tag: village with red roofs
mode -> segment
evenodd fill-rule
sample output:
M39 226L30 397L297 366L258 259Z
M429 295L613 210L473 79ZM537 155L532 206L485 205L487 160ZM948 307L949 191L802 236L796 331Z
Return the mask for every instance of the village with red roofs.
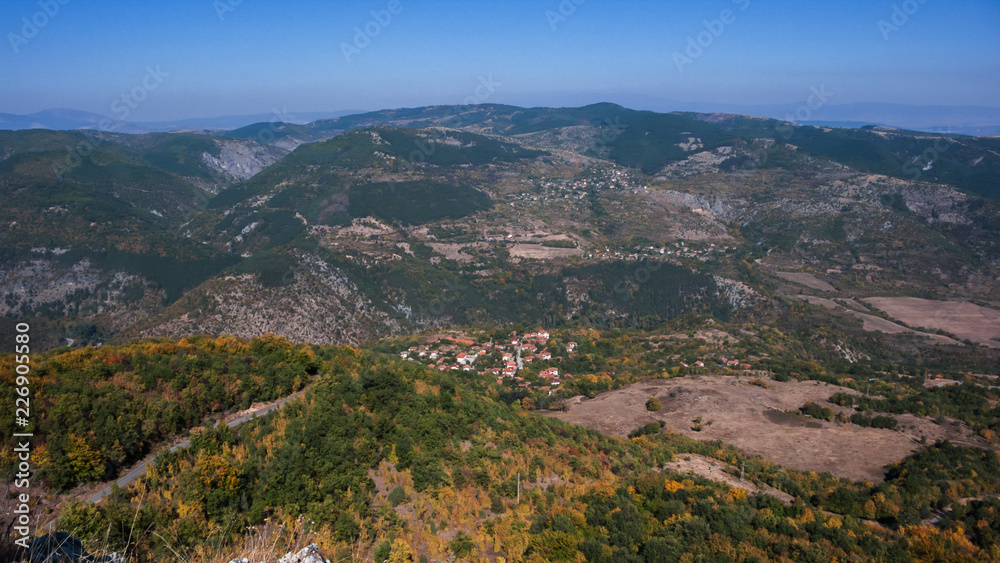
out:
M578 343L572 341L552 340L549 332L543 328L532 332L522 332L512 331L503 338L488 339L472 337L463 333L439 333L423 340L421 344L411 346L398 352L403 360L421 363L434 370L467 372L471 375L486 375L494 377L498 385L506 385L526 391L547 393L550 397L565 389L565 382L573 378L573 374L562 371L560 367L564 360L575 358L579 347ZM721 356L714 356L703 360L697 360L689 364L679 360L675 365L689 373L700 373L701 369L727 368L736 371L752 370L751 364Z
M550 333L542 329L536 332L518 334L515 330L502 342L482 342L449 336L441 338L434 343L410 347L399 354L402 359L424 363L433 369L470 372L474 374L487 374L495 376L499 385L511 380L520 388L548 391L550 395L557 390L564 380L572 378L572 374L562 373L555 364L562 362L564 355L573 355L578 346L576 342L569 342L556 349L549 346ZM543 367L534 377L535 369L530 370L533 376L527 378L520 375L526 363Z

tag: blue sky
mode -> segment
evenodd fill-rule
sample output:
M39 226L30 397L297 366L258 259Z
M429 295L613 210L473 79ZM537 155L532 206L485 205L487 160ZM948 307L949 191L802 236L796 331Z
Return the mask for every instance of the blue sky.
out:
M0 58L0 112L23 113L64 106L121 118L123 96L130 97L127 120L142 121L269 112L278 107L293 112L379 109L475 101L535 105L571 105L610 100L632 107L665 110L678 101L752 105L802 102L821 84L837 95L830 103L881 102L923 105L1000 105L1000 2L993 0L716 0L694 1L564 0L453 1L427 0L284 1L260 0L2 0ZM355 41L358 29L378 32ZM371 12L382 13L383 24L376 21Z

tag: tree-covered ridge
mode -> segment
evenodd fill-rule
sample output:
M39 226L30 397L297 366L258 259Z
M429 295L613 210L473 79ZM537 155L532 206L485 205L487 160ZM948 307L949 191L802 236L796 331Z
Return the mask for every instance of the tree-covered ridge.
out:
M655 433L626 441L538 416L498 402L488 381L431 371L417 364L348 349L328 349L319 353L321 380L299 403L235 430L224 426L197 434L190 450L162 455L140 483L98 505L68 506L59 526L85 539L103 538L110 550L132 540L137 560L209 560L266 538L273 542L317 541L333 560L392 560L533 561L935 561L934 553L948 553L951 560L988 561L1000 554L987 532L967 538L957 524L943 528L916 525L892 531L862 521L873 517L840 510L827 488L853 490L851 483L748 460L720 444L703 444L669 433ZM696 477L662 471L663 464L686 452L698 452L729 464L746 460L751 479L769 479L799 497L792 505ZM903 462L912 472L927 466L931 480L955 473L954 452L943 451ZM917 498L936 487L916 480L899 491L905 498ZM990 484L997 474L986 458L976 468Z
M885 413L911 413L923 416L943 417L947 416L962 420L978 431L987 440L994 441L1000 433L1000 406L996 406L1000 396L995 387L989 387L970 382L964 382L958 385L952 385L930 389L919 387L904 395L898 394L881 397L857 397L838 392L830 398L830 402L842 406L855 406L863 410Z
M42 480L57 491L83 483L114 478L120 471L150 452L155 445L202 423L207 416L245 408L253 403L281 398L302 388L316 370L314 349L271 336L247 341L228 337L193 337L174 342L161 339L142 341L122 346L60 350L32 357L32 375L37 384L31 396L37 469ZM8 416L0 424L5 438L2 471L11 471L16 461L12 455L14 420ZM5 399L14 404L14 356L0 357Z
M272 192L277 185L281 190L297 186L314 187L318 185L326 187L342 185L341 173L382 166L395 171L414 171L425 165L440 167L478 166L527 160L547 154L541 151L527 149L518 144L463 131L403 129L388 127L374 127L344 133L331 139L301 145L281 160L252 178L214 197L208 204L209 209L225 208L247 198Z
M352 186L348 193L349 199L348 212L354 217L374 216L391 223L398 221L405 225L418 225L438 220L460 218L488 209L492 204L488 195L471 187L427 181L357 184Z
M307 142L357 128L389 125L412 128L435 126L473 129L499 135L520 136L586 127L599 131L601 142L589 150L590 155L608 159L620 165L641 168L645 173L653 174L689 155L681 146L694 138L706 150L757 138L774 140L780 145L793 145L807 153L867 172L909 179L917 178L948 184L985 197L997 199L997 168L976 160L983 155L992 164L997 163L995 139L870 127L855 129L794 125L780 120L729 114L704 114L685 112L660 113L634 110L610 103L600 103L576 108L524 108L495 104L468 106L437 106L373 112L314 122L294 129L294 135ZM775 150L767 162L768 166L788 166L780 150ZM746 164L734 157L735 166ZM922 168L933 159L934 167Z

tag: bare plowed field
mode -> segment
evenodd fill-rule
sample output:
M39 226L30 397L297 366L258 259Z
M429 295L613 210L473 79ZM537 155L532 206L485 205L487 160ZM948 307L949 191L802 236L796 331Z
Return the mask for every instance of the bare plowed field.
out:
M909 326L943 330L962 339L967 339L980 344L1000 348L1000 310L979 306L972 303L957 301L939 301L910 297L874 297L863 300Z
M777 272L776 275L788 281L801 285L822 291L831 292L837 292L836 288L827 282L817 278L814 274L799 272Z
M695 376L642 382L600 395L592 400L573 398L567 412L551 413L554 417L598 430L609 435L622 436L651 421L664 421L667 428L699 440L721 440L751 455L758 455L784 466L804 470L827 471L836 476L879 482L883 480L885 465L904 458L918 449L920 436L926 436L928 443L944 438L956 443L987 447L963 425L952 423L937 425L930 419L907 415L897 416L900 430L894 431L824 421L791 414L808 401L842 412L851 412L825 401L836 392L856 393L849 389L817 382L784 382L766 381L768 389L749 384L752 378L727 376ZM662 402L662 410L655 412L646 411L645 401L654 395ZM701 417L702 431L694 430L696 417Z

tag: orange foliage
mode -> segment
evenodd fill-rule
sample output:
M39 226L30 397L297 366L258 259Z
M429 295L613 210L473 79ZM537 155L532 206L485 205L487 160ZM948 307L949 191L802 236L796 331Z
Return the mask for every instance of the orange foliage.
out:
M963 529L959 526L956 530L941 530L935 527L922 525L903 528L902 533L910 542L910 552L916 562L973 561L973 557L979 550L965 537Z
M220 455L208 455L199 460L198 465L199 476L203 484L207 487L215 489L217 488L230 492L234 492L239 486L238 470L230 462Z

